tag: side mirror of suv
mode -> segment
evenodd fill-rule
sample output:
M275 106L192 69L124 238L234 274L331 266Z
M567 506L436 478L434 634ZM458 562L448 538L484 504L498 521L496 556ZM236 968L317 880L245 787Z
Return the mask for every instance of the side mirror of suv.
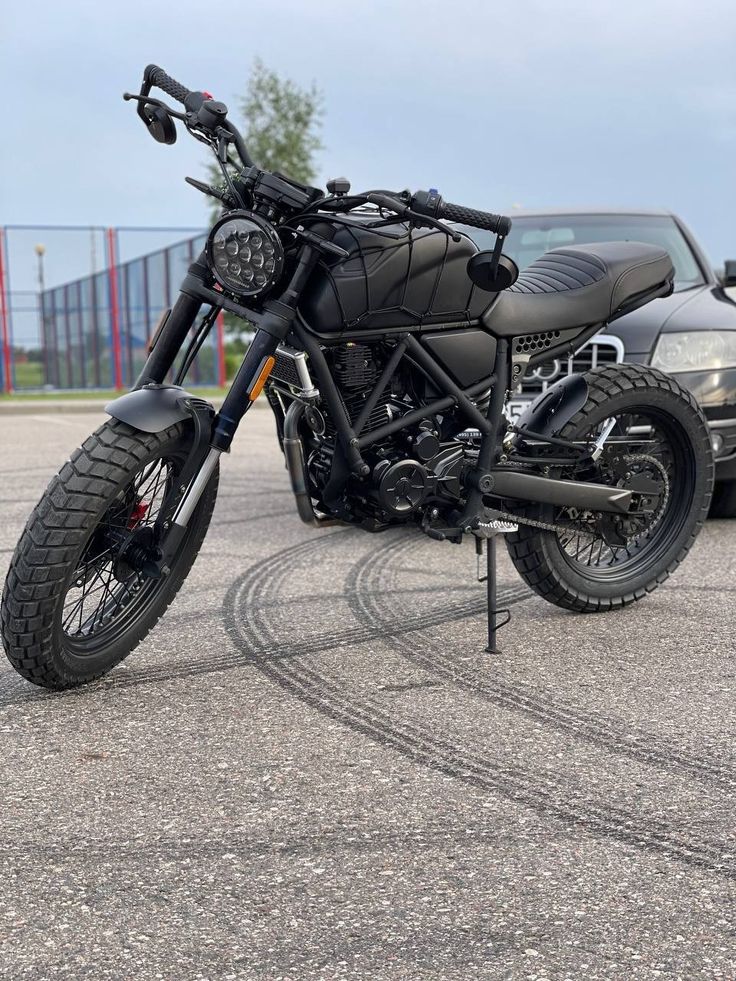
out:
M722 280L723 287L732 287L736 286L736 260L726 260L724 266L724 272Z

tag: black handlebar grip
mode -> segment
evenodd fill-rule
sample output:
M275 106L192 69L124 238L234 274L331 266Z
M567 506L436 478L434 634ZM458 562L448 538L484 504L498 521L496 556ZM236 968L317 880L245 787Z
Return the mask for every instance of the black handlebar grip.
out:
M192 93L187 88L167 74L162 68L152 64L147 66L144 72L144 79L152 85L157 86L178 102L185 104L187 99Z
M479 211L447 202L443 202L439 210L438 217L490 231L503 236L507 235L511 229L512 225L511 219L501 215Z

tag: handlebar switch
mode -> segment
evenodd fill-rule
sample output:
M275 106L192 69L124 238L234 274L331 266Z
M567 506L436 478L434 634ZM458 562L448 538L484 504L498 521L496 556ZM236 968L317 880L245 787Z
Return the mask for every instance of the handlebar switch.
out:
M412 210L421 214L436 217L442 203L441 196L436 188L432 188L428 191L417 191L412 200Z
M226 118L228 110L224 103L210 99L203 101L197 112L197 121L204 127L208 129L214 129L223 124Z

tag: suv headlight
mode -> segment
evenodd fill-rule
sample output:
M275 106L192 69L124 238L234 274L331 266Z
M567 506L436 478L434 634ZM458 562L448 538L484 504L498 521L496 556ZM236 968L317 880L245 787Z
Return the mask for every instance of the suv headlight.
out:
M207 240L206 253L209 266L217 281L228 291L239 296L253 297L266 291L277 281L283 268L284 254L282 243L273 227L260 217L247 212L231 212L221 218L212 229Z
M652 359L651 365L670 373L717 370L736 366L736 331L707 331L667 333L660 334Z

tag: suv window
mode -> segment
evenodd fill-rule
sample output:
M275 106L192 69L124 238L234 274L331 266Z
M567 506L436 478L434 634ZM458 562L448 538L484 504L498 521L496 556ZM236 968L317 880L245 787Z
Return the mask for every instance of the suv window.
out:
M703 275L685 237L671 216L624 215L592 215L512 216L513 226L504 246L504 252L513 258L521 271L545 252L561 247L608 241L635 241L662 246L670 253L675 269L675 289L679 291L703 284ZM495 237L490 234L466 227L464 231L482 248L492 247Z

